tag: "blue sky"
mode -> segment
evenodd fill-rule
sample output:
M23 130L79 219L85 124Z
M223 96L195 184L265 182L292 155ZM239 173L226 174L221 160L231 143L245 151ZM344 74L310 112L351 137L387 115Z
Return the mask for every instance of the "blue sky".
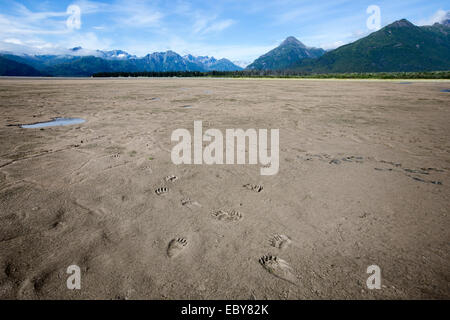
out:
M41 52L51 52L78 46L88 49L122 49L130 53L140 56L157 51L173 50L181 54L208 55L218 58L226 57L234 61L238 60L250 62L277 45L290 34L309 46L323 47L329 49L355 40L370 33L366 23L370 15L366 11L369 5L378 5L381 13L381 27L404 17L418 25L430 24L440 19L450 8L449 2L442 0L407 0L371 1L325 0L320 1L302 0L276 0L272 1L246 0L219 0L197 1L178 0L164 1L117 0L103 1L72 0L46 1L24 0L20 1L0 0L0 50L35 50ZM73 6L80 9L80 24L75 18L68 27L67 21L73 14ZM72 14L67 13L70 5L72 9Z

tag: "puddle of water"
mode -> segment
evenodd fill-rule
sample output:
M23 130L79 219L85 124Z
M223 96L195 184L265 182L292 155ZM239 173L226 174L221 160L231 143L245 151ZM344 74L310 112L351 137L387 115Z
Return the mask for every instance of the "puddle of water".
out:
M71 125L80 124L85 122L85 120L80 118L54 118L53 120L46 122L42 122L38 123L21 125L20 127L23 128L39 128L55 126L60 126Z
M450 89L444 89L442 90L440 91L442 92L450 92Z

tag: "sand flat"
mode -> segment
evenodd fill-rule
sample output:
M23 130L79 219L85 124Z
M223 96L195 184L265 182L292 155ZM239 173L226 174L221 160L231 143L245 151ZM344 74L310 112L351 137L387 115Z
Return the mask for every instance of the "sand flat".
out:
M0 299L292 299L359 298L363 299L450 298L450 211L450 95L440 91L450 88L450 82L420 81L404 84L399 81L342 81L215 79L0 79ZM172 131L179 128L193 129L194 120L202 120L204 128L280 129L280 169L276 176L260 176L260 165L173 165L170 158ZM25 129L14 125L47 121L57 117L83 118L86 122L78 125L40 129ZM82 290L68 290L66 268L73 264L79 265L82 273ZM367 267L375 264L382 270L382 290L367 290ZM282 263L269 266L276 271L271 273L259 263L260 258L267 255L280 257ZM183 239L175 254L168 255L168 246L175 239ZM249 191L247 184L264 186L261 192ZM230 219L217 219L219 210L230 213ZM167 187L165 195L156 194L155 189ZM179 179L165 179L173 175Z

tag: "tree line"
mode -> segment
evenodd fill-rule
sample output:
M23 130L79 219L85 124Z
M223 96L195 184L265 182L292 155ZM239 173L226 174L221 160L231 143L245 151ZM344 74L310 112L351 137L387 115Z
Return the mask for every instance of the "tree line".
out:
M241 71L211 71L207 72L195 71L158 71L136 72L102 72L93 74L93 77L215 77L238 78L258 77L265 78L309 78L328 79L332 78L341 79L450 79L450 71L418 72L390 72L368 73L311 73L297 72L293 70L243 70Z

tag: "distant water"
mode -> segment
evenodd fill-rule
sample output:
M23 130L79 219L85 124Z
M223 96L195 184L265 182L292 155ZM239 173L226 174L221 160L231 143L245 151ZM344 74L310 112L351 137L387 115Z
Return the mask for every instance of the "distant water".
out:
M85 120L80 118L55 118L52 120L47 122L43 122L31 124L21 125L22 128L39 128L55 126L60 126L71 125L80 124L85 122Z
M412 84L412 82L399 82L399 84Z
M444 89L442 90L440 91L442 92L450 92L450 89Z

